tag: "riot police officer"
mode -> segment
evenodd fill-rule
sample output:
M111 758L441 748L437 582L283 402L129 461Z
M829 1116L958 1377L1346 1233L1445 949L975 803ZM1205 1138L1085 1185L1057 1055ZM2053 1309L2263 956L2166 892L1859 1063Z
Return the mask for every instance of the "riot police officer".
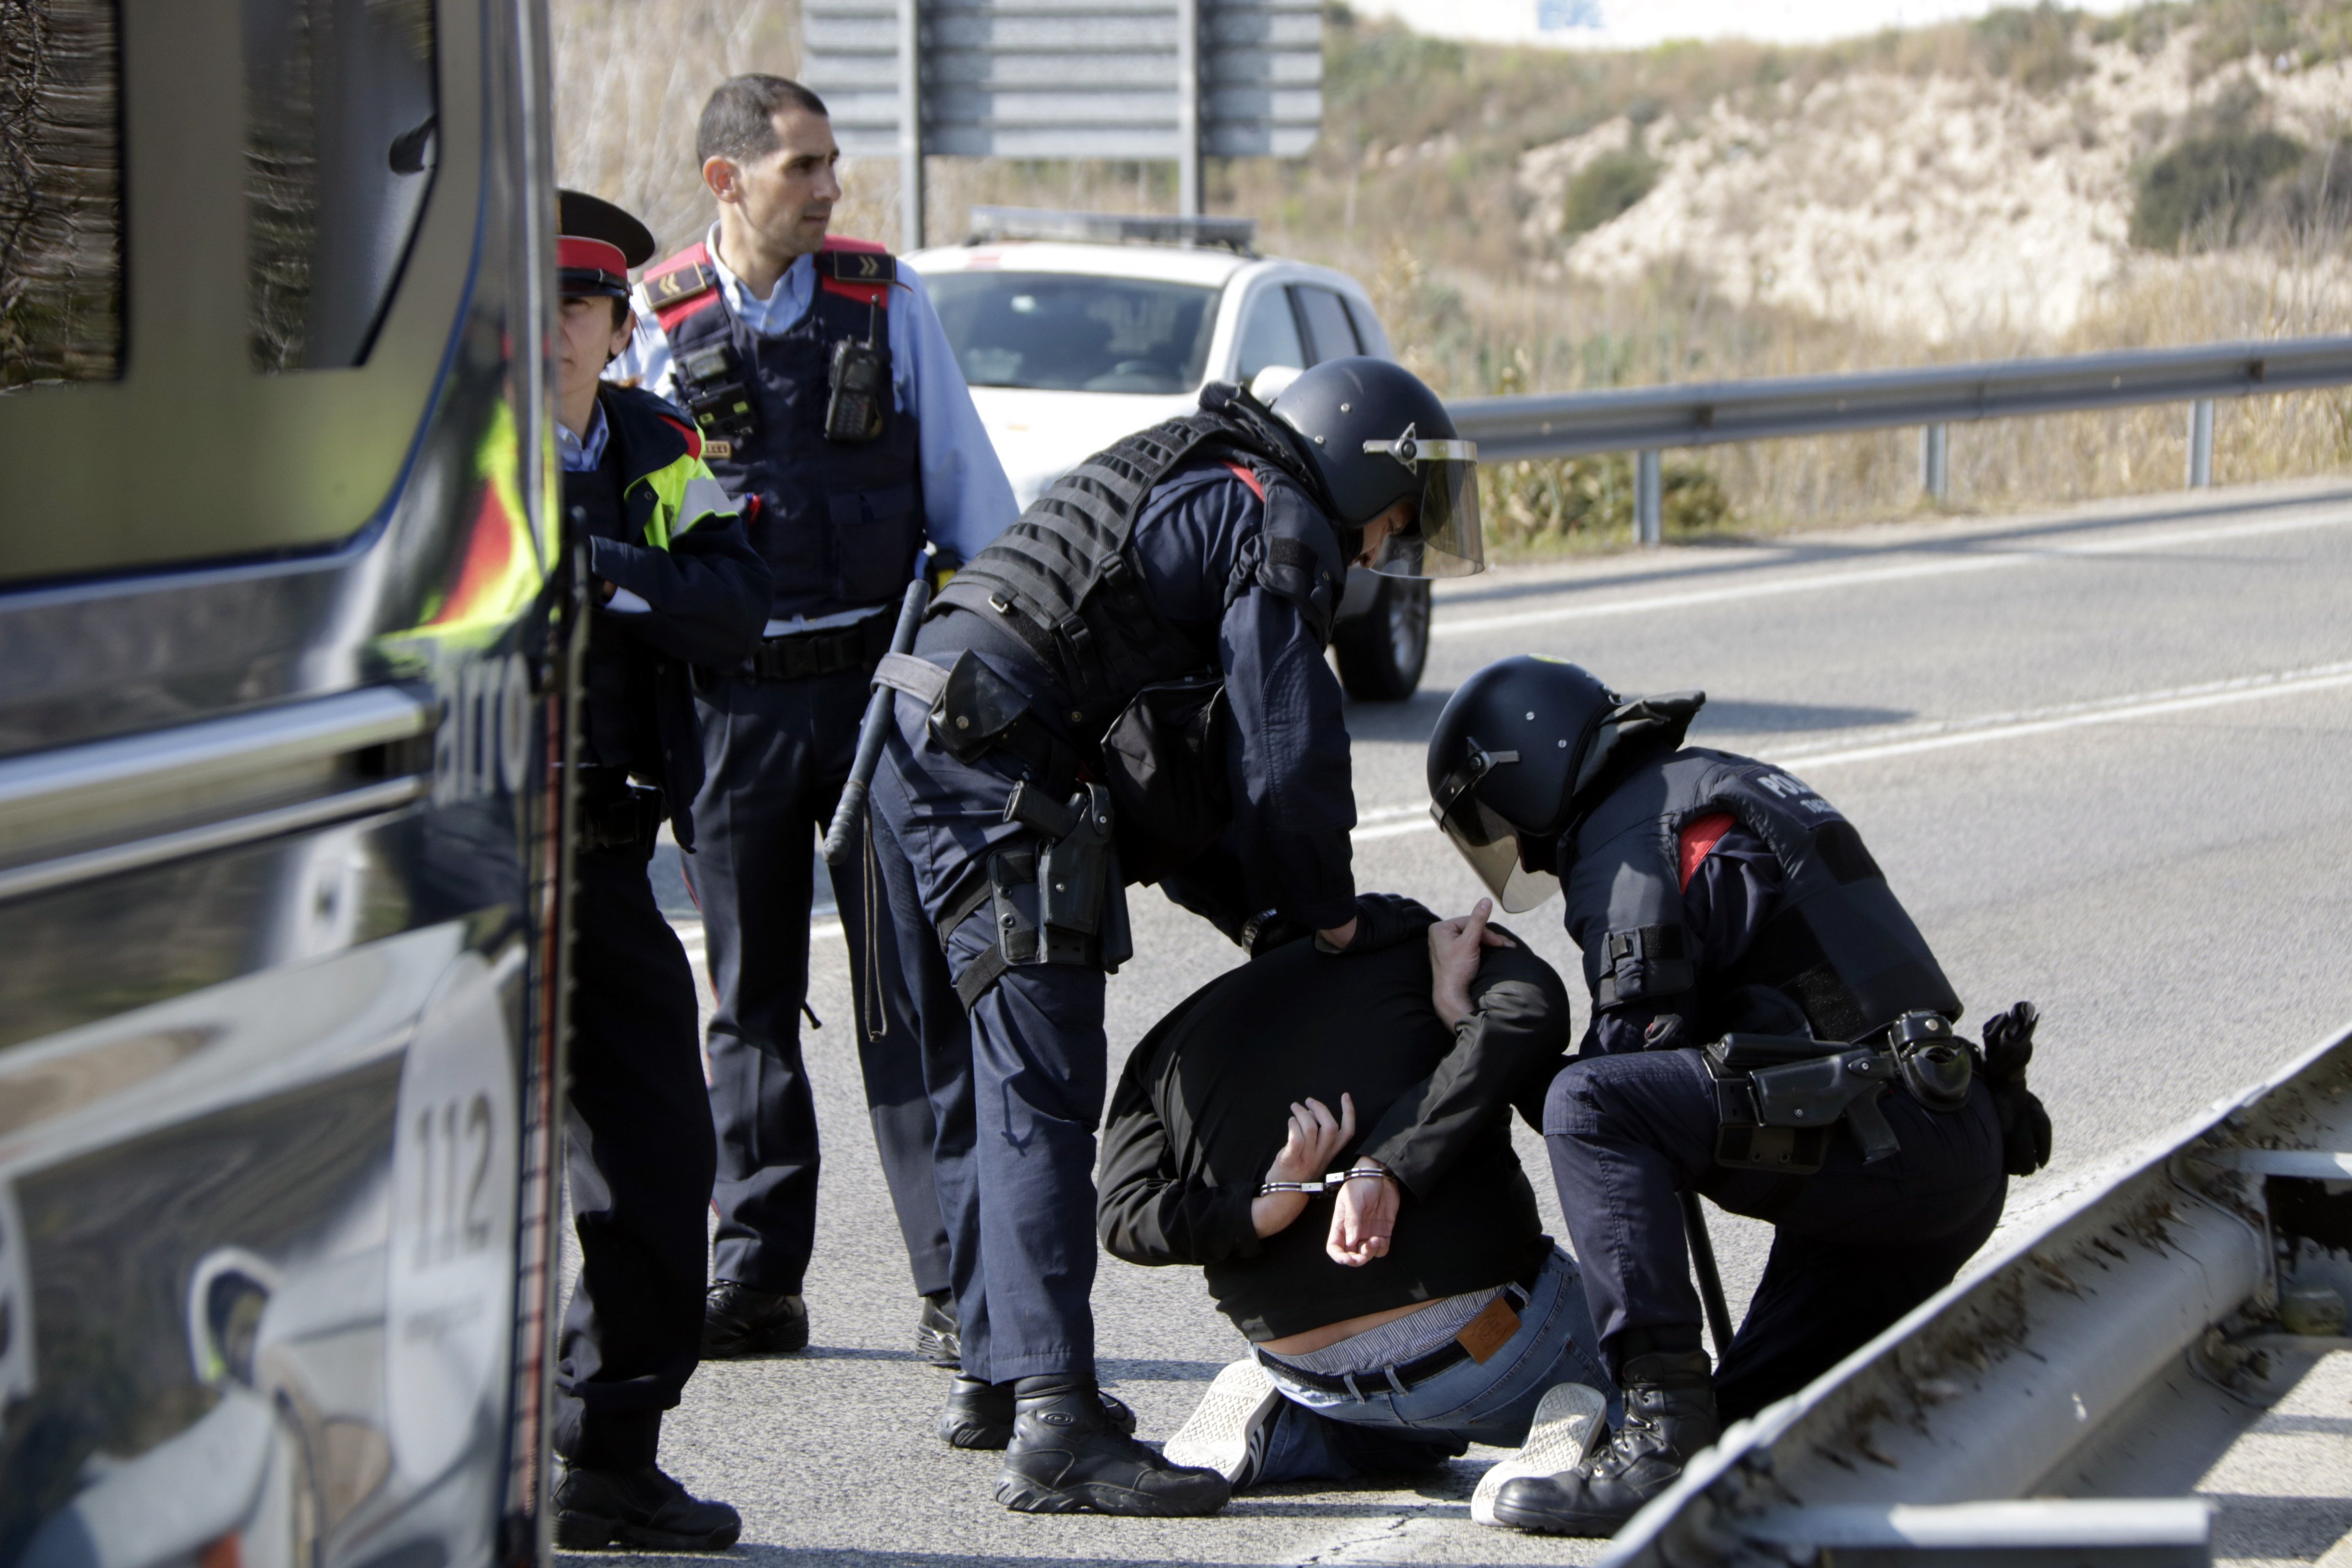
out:
M895 607L929 542L937 571L979 551L1016 515L1013 496L920 279L877 246L829 235L839 154L824 102L797 82L747 75L721 83L702 110L696 156L719 213L705 239L646 273L637 340L619 368L696 415L715 474L745 502L748 534L772 571L774 594L761 642L748 658L707 668L698 679L708 775L696 808L701 837L686 868L704 915L717 1006L708 1034L711 1103L719 1141L718 1229L704 1354L797 1351L809 1338L802 1286L814 1241L819 1135L800 1032L807 991L814 832L829 819L850 768L871 668L888 643ZM956 1359L948 1258L930 1160L933 1129L888 922L868 920L855 864L831 878L852 964L855 1030L873 1130L919 1295L918 1347L944 1364Z
M553 1446L568 1463L554 1497L559 1546L632 1545L717 1551L733 1543L740 1524L731 1507L693 1499L656 1466L661 1421L697 1364L714 1152L698 1043L695 984L680 942L658 911L646 868L664 816L683 846L695 842L690 809L702 768L688 667L737 660L756 638L770 593L767 568L747 543L733 505L702 463L700 435L660 398L598 380L631 331L626 270L650 258L655 242L636 218L599 199L567 190L560 195L559 455L571 545L584 547L592 604L576 765L575 907L566 1160L583 1264L559 1340Z
M1566 928L1581 951L1593 1009L1580 1057L1552 1082L1544 1131L1603 1353L1625 1399L1623 1425L1575 1469L1507 1482L1495 1503L1498 1521L1555 1534L1609 1535L1669 1483L1719 1427L1801 1387L1944 1285L1993 1231L2011 1174L2026 1175L2048 1159L2048 1120L2024 1085L2034 1017L2026 1004L1991 1020L1981 1057L1954 1034L1962 1005L1852 824L1807 784L1772 764L1681 742L1704 694L1623 700L1567 661L1524 656L1486 667L1459 687L1442 714L1427 749L1433 809L1447 836L1509 911L1527 910L1564 889ZM1678 1194L1694 1193L1777 1226L1770 1259L1745 1320L1709 1376Z
M1331 616L1351 562L1405 575L1479 569L1475 458L1428 387L1393 363L1350 357L1317 365L1265 406L1235 386L1212 385L1199 411L1122 440L1067 474L944 588L910 655L885 659L879 679L900 692L873 796L874 828L924 1026L963 1341L963 1370L940 1429L960 1447L1009 1447L997 1499L1015 1510L1194 1514L1222 1507L1228 1488L1216 1472L1174 1468L1126 1435L1130 1417L1102 1401L1093 1380L1094 1135L1106 1092L1105 975L1130 955L1123 883L1151 879L1241 941L1263 948L1279 929L1343 950L1413 937L1388 903L1358 900L1349 862L1354 814L1339 689L1323 658Z

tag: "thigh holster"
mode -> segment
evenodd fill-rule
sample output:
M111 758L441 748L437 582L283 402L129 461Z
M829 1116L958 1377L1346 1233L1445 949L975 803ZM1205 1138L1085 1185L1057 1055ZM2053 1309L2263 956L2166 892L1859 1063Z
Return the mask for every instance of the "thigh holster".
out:
M1037 837L1012 842L989 856L984 879L976 881L942 923L942 938L984 904L991 914L994 941L956 979L957 991L968 1011L1009 968L1045 963L1115 972L1133 952L1123 881L1112 839L1114 822L1108 791L1101 785L1084 785L1063 803L1025 783L1015 786L1005 806L1005 817L1033 830Z

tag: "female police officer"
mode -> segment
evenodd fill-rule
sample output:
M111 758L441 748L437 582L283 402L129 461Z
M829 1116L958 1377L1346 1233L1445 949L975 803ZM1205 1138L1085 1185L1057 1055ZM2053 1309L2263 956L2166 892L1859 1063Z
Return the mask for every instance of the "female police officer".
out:
M2024 1004L1989 1025L1981 1061L1952 1036L1961 1004L1852 825L1806 784L1767 763L1680 743L1703 694L1623 700L1572 663L1523 656L1479 670L1449 700L1428 745L1428 775L1440 826L1509 911L1527 910L1565 888L1567 929L1582 951L1593 1011L1581 1055L1553 1081L1543 1125L1605 1362L1622 1389L1626 1420L1610 1442L1568 1472L1508 1481L1496 1499L1498 1521L1552 1533L1610 1535L1717 1436L1718 1426L1799 1389L1948 1282L1998 1222L2009 1174L2028 1174L2048 1158L2048 1121L2024 1086L2033 1014ZM1692 1192L1777 1226L1775 1244L1747 1318L1709 1379L1677 1194Z
M1096 1259L1093 1137L1107 1084L1103 975L1130 955L1121 883L1156 878L1233 935L1260 940L1278 922L1340 949L1420 935L1379 900L1358 901L1349 864L1353 807L1339 689L1322 656L1330 619L1351 561L1404 575L1479 568L1474 456L1429 388L1391 363L1349 357L1311 368L1266 406L1231 385L1208 388L1201 411L1128 438L1078 466L963 569L943 592L910 656L887 658L878 679L902 692L872 799L874 826L922 1029L940 1139L939 1168L962 1328L963 1370L942 1432L962 1447L1011 1445L996 1495L1013 1510L1193 1515L1221 1507L1229 1489L1216 1472L1176 1468L1125 1436L1095 1389L1090 1293Z

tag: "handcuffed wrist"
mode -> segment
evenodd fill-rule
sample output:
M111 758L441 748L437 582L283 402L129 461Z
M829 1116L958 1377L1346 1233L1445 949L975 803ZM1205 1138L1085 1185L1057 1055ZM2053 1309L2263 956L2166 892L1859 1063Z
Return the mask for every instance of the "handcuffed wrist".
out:
M1321 1178L1303 1182L1268 1181L1259 1187L1259 1195L1290 1193L1314 1194L1338 1190L1349 1180L1378 1179L1402 1184L1400 1179L1395 1173L1378 1164L1364 1164L1341 1172L1331 1172Z

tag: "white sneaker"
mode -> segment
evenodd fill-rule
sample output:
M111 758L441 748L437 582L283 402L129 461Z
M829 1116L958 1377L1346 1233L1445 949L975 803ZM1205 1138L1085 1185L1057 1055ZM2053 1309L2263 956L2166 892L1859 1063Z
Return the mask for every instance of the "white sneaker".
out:
M1473 1521L1481 1525L1498 1526L1495 1510L1496 1495L1507 1481L1522 1477L1556 1475L1580 1464L1596 1437L1603 1434L1607 1402L1602 1394L1585 1384L1561 1384L1546 1392L1536 1409L1527 1440L1521 1449L1489 1468L1477 1484L1470 1505Z
M1249 1483L1262 1464L1274 1416L1283 1397L1255 1358L1244 1358L1223 1368L1212 1382L1202 1401L1180 1430L1164 1444L1164 1456L1171 1464L1215 1469L1237 1489Z

